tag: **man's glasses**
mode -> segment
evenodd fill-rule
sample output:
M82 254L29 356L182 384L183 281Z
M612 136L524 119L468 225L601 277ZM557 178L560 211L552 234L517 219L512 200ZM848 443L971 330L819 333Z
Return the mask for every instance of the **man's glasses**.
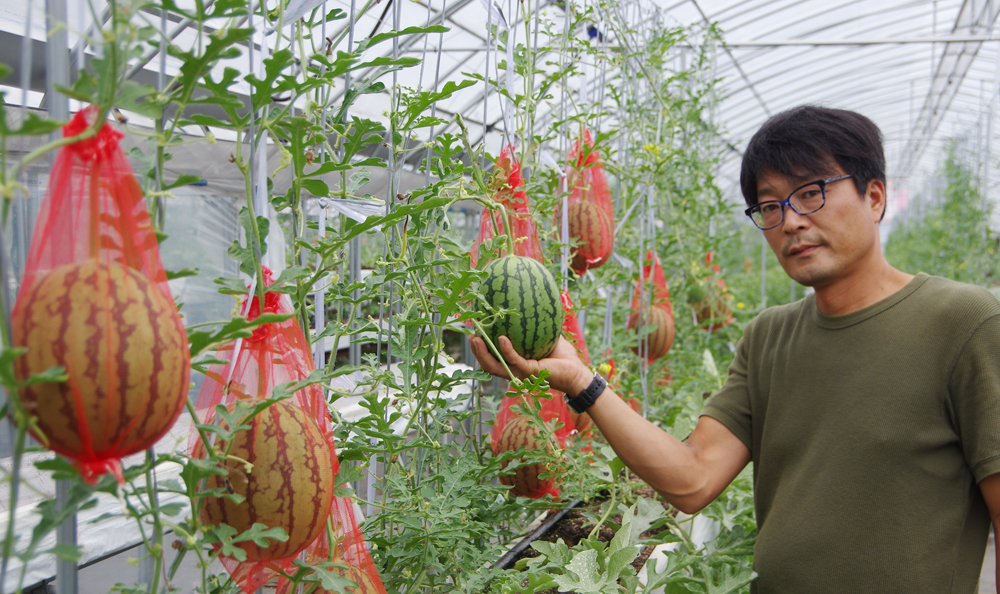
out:
M826 197L825 192L826 186L831 183L852 177L852 175L848 174L810 182L797 188L783 201L766 201L760 202L746 209L745 214L762 230L767 230L782 224L786 205L800 215L808 215L816 212L824 206Z

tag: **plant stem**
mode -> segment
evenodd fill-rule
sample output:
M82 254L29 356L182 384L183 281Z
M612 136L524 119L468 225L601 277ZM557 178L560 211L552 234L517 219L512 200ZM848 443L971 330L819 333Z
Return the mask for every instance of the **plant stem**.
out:
M472 320L474 325L484 340L493 352L498 361L500 362L510 377L513 382L517 380L516 376L512 373L503 357L478 320Z
M617 497L617 489L612 486L612 493L608 508L594 528L588 535L588 540L594 537L610 516L612 511L614 510Z

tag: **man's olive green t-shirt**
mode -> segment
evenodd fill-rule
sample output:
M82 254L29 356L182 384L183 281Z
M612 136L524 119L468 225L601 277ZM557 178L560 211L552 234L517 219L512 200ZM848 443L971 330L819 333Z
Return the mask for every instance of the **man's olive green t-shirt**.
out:
M1000 470L1000 300L984 289L920 273L894 296L843 317L821 314L812 295L796 303L768 309L747 325L723 389L707 402L703 414L719 420L747 445L752 454L758 535L753 566L759 576L752 587L759 594L891 593L910 594L967 594L976 593L990 522L977 482Z

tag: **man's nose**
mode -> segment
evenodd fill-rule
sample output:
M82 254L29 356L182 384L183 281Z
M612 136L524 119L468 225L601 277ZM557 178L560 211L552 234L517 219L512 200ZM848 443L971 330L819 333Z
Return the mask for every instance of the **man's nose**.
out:
M791 234L808 227L810 219L809 219L808 215L799 215L790 205L786 205L784 211L784 215L781 227L786 234Z

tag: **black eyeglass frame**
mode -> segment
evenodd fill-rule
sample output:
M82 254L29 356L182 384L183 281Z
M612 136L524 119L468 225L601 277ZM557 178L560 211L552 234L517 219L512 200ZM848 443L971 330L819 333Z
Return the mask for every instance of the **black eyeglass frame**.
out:
M831 183L853 177L852 173L813 181L800 185L791 192L785 200L771 200L760 202L749 207L744 212L759 229L764 230L768 230L779 226L783 223L785 214L785 207L791 208L796 213L803 216L812 214L823 208L826 198L826 186ZM821 191L822 201L819 207L807 212L801 212L791 204L791 198L800 190L811 185L819 185ZM781 218L778 223L767 227L761 226L754 218L752 213L755 211L760 211L763 205L776 204L781 205Z

